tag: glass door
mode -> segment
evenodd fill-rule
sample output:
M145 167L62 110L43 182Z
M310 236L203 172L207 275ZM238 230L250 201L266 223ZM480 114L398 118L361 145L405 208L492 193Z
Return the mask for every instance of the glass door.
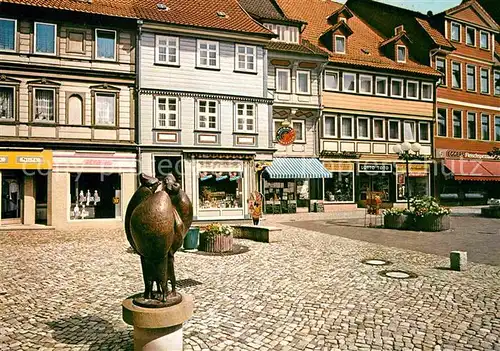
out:
M16 172L11 173L9 172L2 173L2 183L1 214L0 218L1 220L1 224L22 224L22 201L23 197L22 192L23 186L22 175Z

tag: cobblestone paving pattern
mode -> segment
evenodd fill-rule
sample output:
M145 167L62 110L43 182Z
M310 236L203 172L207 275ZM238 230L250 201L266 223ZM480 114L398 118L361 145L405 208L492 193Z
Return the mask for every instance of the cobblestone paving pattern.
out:
M459 273L435 267L448 267L448 260L442 257L352 240L311 231L283 226L284 230L279 243L267 244L241 240L236 243L248 246L251 251L238 255L219 257L180 252L176 255L177 279L191 279L203 283L181 289L195 297L194 317L186 323L184 330L185 350L441 350L500 350L500 267L472 264L468 271ZM139 257L127 251L128 245L122 230L95 230L68 232L1 233L0 238L0 350L132 350L132 328L121 321L121 303L123 299L142 289ZM401 280L382 277L376 272L388 268L408 270L419 275L416 279ZM368 258L382 258L393 262L392 266L380 267L368 266L359 261Z

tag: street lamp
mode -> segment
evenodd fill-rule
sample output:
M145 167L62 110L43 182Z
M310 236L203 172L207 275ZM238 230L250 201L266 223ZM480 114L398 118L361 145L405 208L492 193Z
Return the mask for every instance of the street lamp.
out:
M406 167L405 190L405 194L407 201L407 207L409 210L410 206L409 185L409 161L411 157L412 159L412 154L410 154L410 150L414 152L417 156L419 153L421 148L420 144L416 142L412 144L406 141L401 144L397 144L393 146L393 151L398 154L400 158L404 159L406 163Z

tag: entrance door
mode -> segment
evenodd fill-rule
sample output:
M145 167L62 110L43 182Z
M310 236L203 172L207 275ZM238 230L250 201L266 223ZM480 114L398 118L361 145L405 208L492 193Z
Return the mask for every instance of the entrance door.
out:
M23 207L22 209L23 189L23 178L21 174L14 172L6 172L2 174L2 180L1 217L0 215L1 224L22 224L22 215Z

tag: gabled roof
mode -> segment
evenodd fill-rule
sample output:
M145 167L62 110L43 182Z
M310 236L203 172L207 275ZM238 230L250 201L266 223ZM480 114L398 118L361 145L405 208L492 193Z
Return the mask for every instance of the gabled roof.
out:
M321 34L319 38L321 39L326 35L335 32L337 29L342 28L348 32L350 36L353 32L346 22L341 21L332 26L327 29L322 33Z
M403 30L398 34L392 37L387 39L381 43L380 42L380 47L383 47L389 44L397 41L403 38L412 43L411 39L408 36L406 32L406 31Z
M345 17L349 18L353 17L353 13L351 11L346 5L343 6L335 11L329 16L328 16L327 20L331 21L332 20L341 13L344 12L348 15Z
M474 10L481 16L483 20L498 31L500 29L499 25L487 11L481 6L477 0L463 0L461 4L446 10L442 12L447 16L451 16L470 7ZM498 7L498 2L497 5Z
M498 0L478 0L480 5L482 6L484 10L486 10L491 17L499 24L500 24L500 5Z

